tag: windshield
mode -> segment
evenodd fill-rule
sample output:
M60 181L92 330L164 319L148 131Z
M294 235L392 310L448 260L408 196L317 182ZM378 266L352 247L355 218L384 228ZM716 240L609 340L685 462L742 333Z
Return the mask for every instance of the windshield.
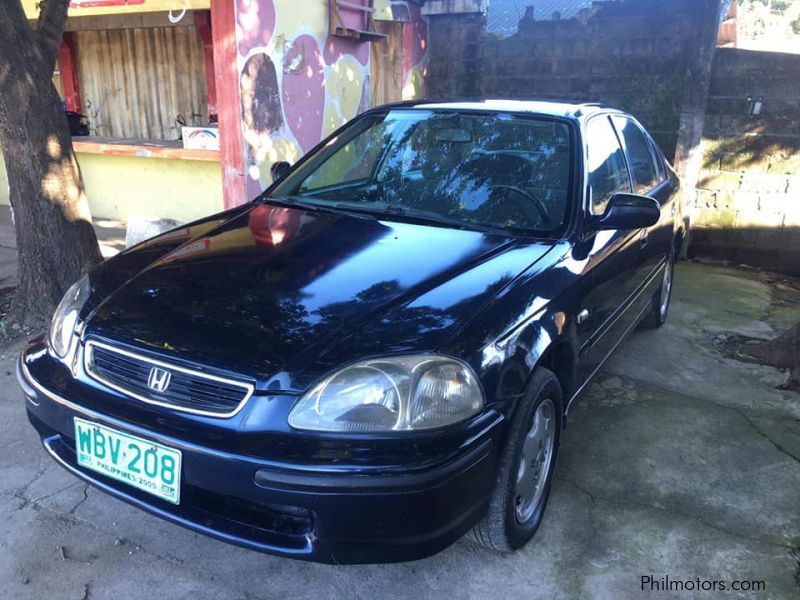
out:
M540 233L554 233L563 227L568 217L571 164L571 140L567 124L553 119L502 114L462 114L446 111L398 109L362 117L304 162L270 193L276 197L290 197L298 201L374 213L426 217L433 221Z

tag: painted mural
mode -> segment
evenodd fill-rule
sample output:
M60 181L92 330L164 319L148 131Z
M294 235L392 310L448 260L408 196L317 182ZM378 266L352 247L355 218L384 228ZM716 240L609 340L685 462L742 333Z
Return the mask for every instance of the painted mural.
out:
M370 43L330 35L328 28L328 0L237 0L237 49L240 77L247 197L253 197L271 183L269 166L280 159L294 162L327 135L370 106ZM376 0L374 19L406 21L403 31L403 97L410 98L423 96L427 51L427 24L420 13L420 7L414 3ZM352 15L342 15L343 19L354 19ZM357 23L345 23L349 27L357 27Z

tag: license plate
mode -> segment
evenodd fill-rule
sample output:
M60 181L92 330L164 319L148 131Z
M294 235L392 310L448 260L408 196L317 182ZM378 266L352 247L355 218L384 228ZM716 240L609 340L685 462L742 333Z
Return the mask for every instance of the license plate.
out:
M180 504L181 451L154 442L126 434L98 424L74 417L75 439L78 464L82 466L137 488L174 504Z

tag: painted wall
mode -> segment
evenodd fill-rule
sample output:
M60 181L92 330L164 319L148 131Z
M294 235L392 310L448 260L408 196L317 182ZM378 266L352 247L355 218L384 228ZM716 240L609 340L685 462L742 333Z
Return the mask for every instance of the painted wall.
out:
M123 219L130 215L142 215L171 218L186 222L223 210L221 171L219 162L114 156L78 153L78 157L93 217Z
M237 0L237 59L240 76L242 123L245 155L246 197L251 199L271 183L269 168L276 161L285 160L295 162L329 133L371 106L370 89L370 42L356 41L328 34L328 0ZM410 21L404 29L404 93L408 98L424 94L425 63L427 52L427 25L415 3L376 0L375 19ZM354 11L341 14L345 20L354 18L358 13ZM358 27L358 23L344 23L349 27Z
M124 220L130 215L141 215L170 218L186 222L223 210L221 174L220 163L213 161L202 161L133 157L78 153L77 157L80 164L93 217ZM0 204L9 205L7 180L4 161L0 155Z

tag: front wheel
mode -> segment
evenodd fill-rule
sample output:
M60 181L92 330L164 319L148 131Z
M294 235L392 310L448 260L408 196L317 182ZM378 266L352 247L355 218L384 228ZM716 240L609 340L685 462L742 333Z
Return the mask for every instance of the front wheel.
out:
M674 252L671 252L668 257L660 286L653 296L651 310L641 323L645 328L655 329L660 328L666 321L670 304L672 291L674 270Z
M558 451L562 421L562 392L559 382L552 372L544 368L538 368L533 374L526 394L520 401L510 425L508 439L500 459L499 477L491 497L487 513L472 531L472 540L494 551L510 552L523 546L532 538L541 523L549 494Z

